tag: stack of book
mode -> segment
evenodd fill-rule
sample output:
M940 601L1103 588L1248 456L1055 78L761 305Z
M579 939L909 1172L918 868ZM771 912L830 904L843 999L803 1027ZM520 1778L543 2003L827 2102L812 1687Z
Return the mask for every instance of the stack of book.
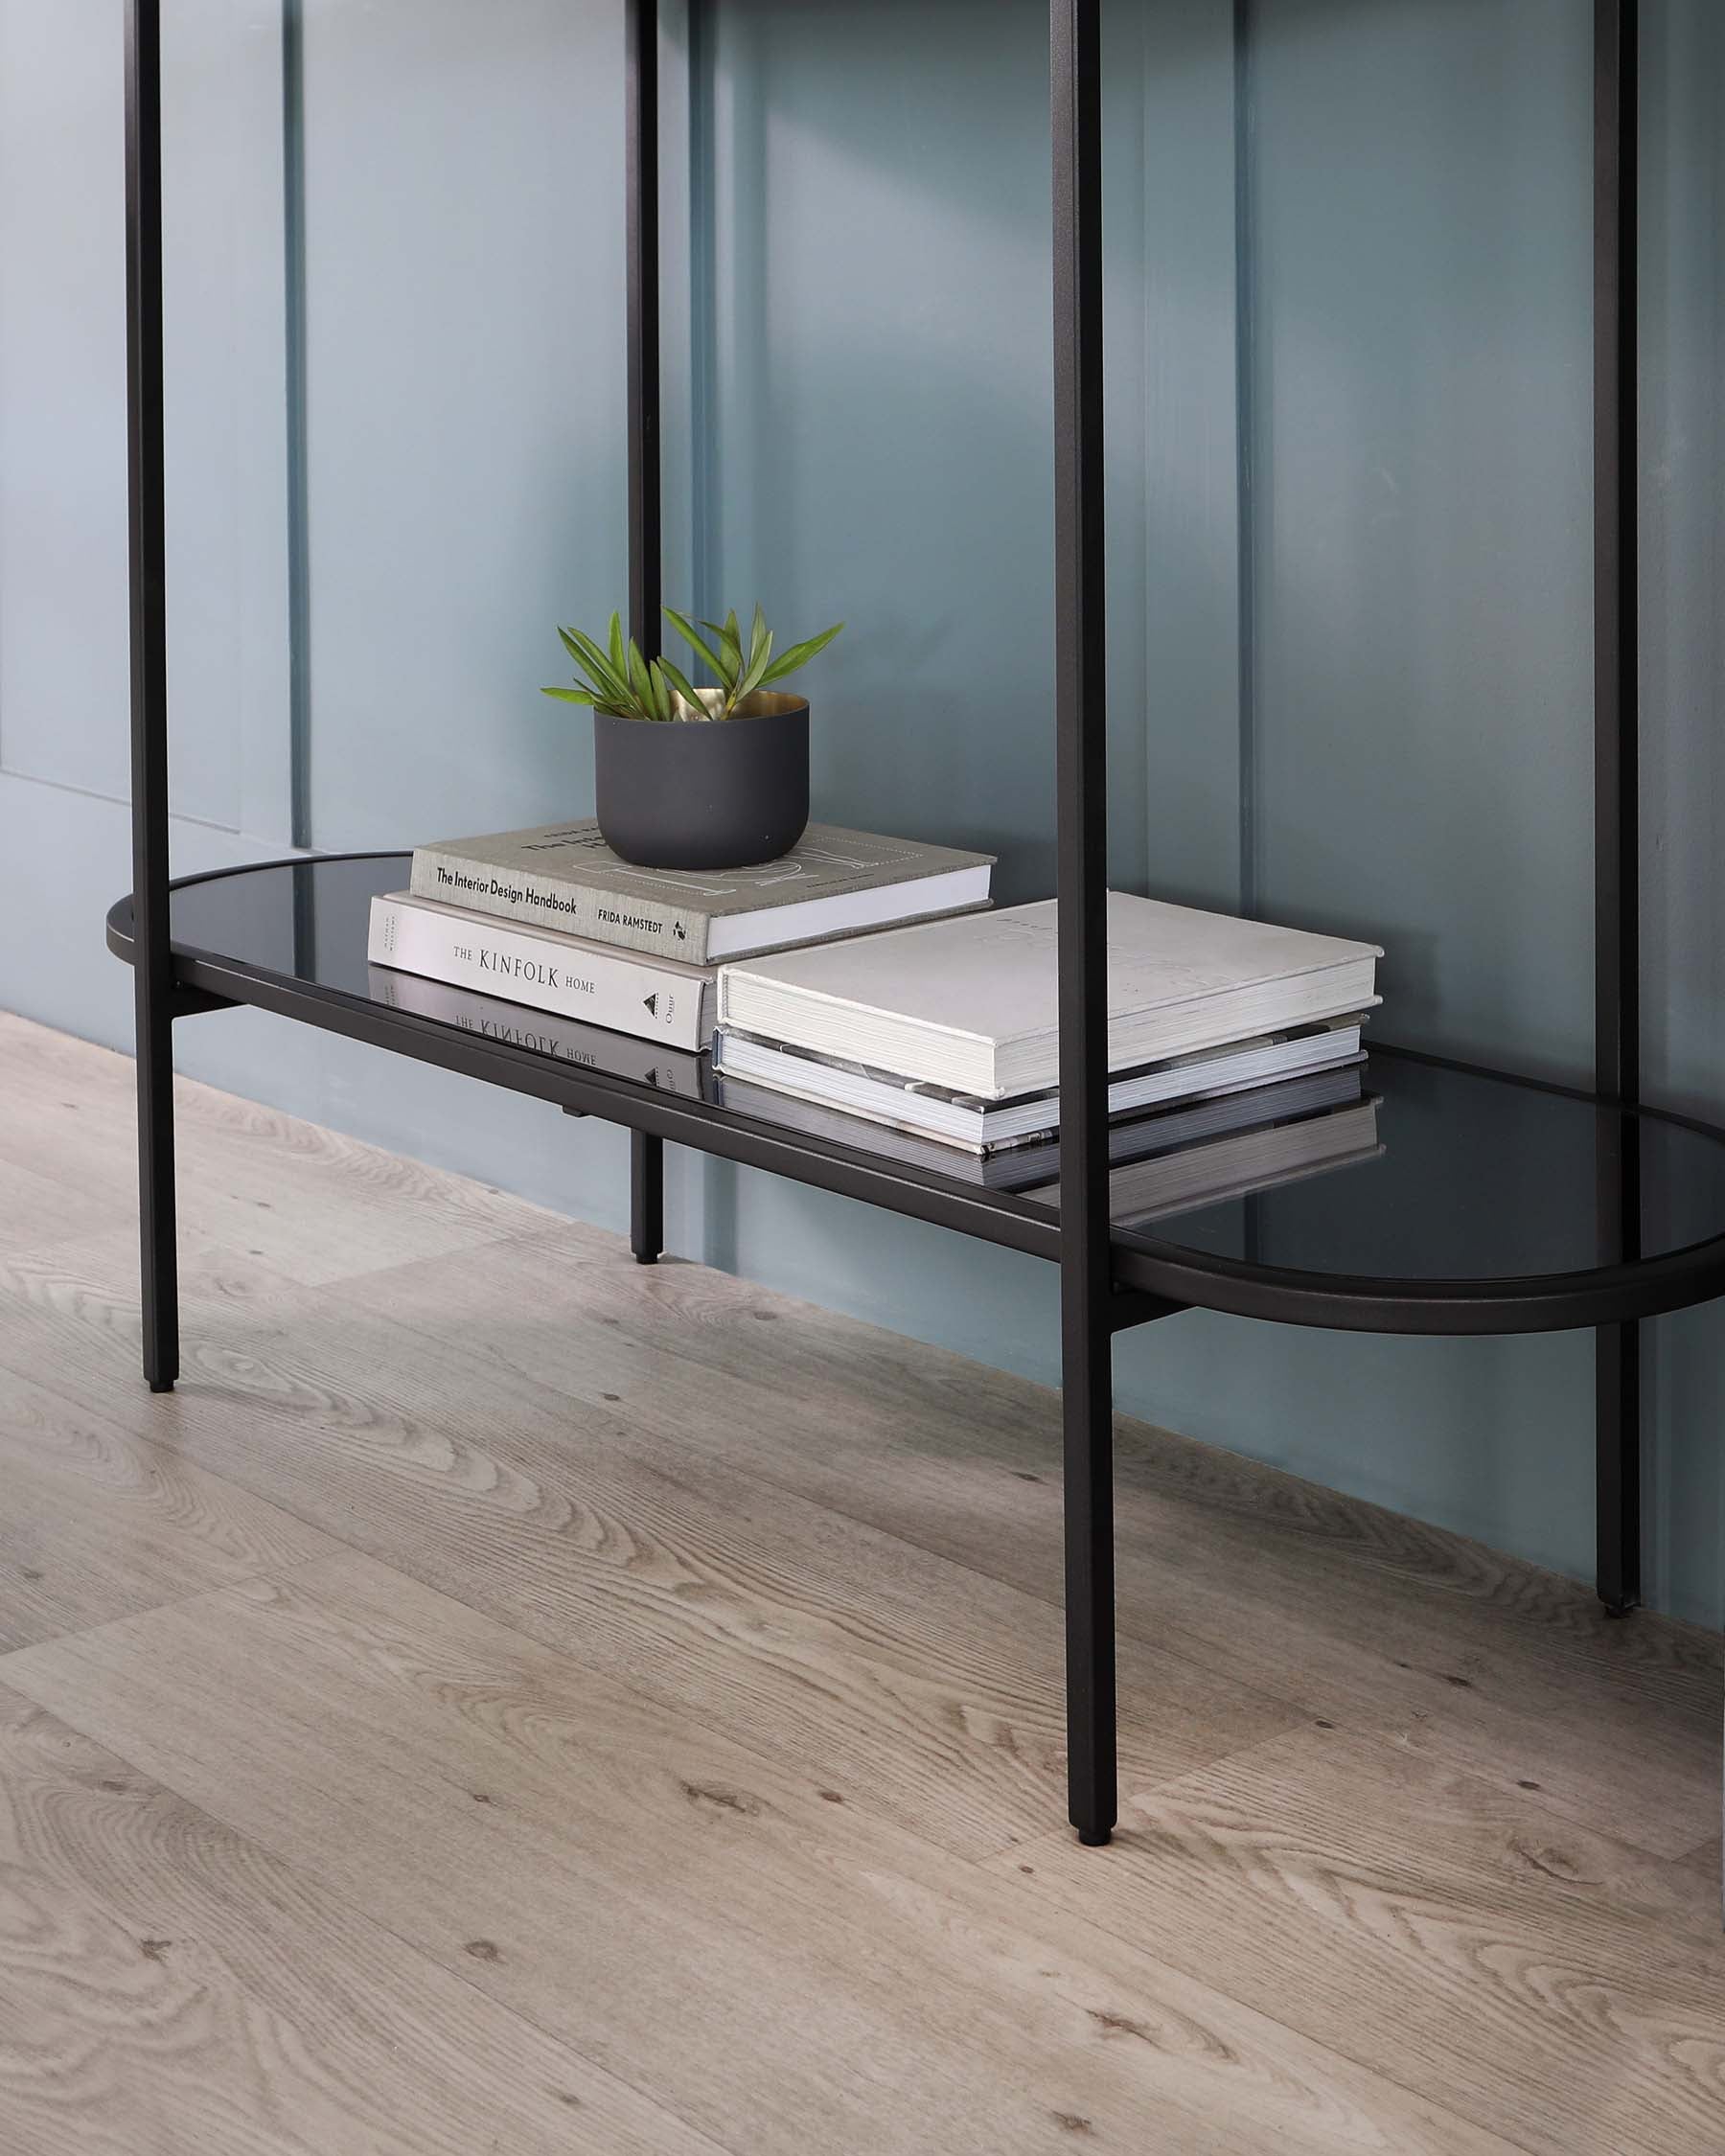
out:
M1053 901L726 963L720 969L716 1062L724 1105L993 1187L1056 1200L1059 1164L1058 1003ZM1375 1104L1364 1090L1361 1028L1374 993L1378 947L1117 893L1109 895L1108 1045L1112 1207L1120 1221L1187 1210L1366 1157L1377 1151Z
M1056 1203L1061 1113L1054 902L988 910L992 856L812 825L786 859L737 872L638 869L610 852L591 820L421 846L406 889L373 900L369 950L377 999L610 1074L719 1105L957 1179ZM1377 947L1121 894L1110 894L1108 1027L1111 1204L1119 1221L1185 1210L1367 1157L1377 1150L1376 1105L1363 1087L1362 1025L1375 996Z
M641 869L613 854L590 820L437 843L415 850L408 889L374 898L368 932L373 992L378 1000L671 1091L700 1091L694 1060L709 1047L714 1033L717 975L721 961L986 906L993 861L989 856L814 825L783 860L730 872Z

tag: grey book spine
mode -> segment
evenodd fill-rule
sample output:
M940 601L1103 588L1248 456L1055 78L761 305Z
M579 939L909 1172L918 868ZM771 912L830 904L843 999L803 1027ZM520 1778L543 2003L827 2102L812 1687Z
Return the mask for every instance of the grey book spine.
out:
M475 861L450 850L422 847L414 852L410 884L411 894L527 925L694 965L707 963L709 918L705 912L644 893L626 895L595 888L564 877L540 875Z

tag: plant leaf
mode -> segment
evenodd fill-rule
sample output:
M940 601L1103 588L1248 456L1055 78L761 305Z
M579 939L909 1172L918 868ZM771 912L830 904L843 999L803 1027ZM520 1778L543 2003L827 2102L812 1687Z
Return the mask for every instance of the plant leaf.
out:
M632 638L628 645L628 657L631 680L633 690L633 699L640 717L651 720L656 718L653 684L647 664Z
M761 679L760 686L769 686L804 665L834 640L845 625L840 622L806 641L788 648L769 668Z
M736 618L733 610L726 624L704 620L702 625L719 640L720 662L717 669L721 681L728 689L733 686L740 671L742 660L741 647L736 631Z
M599 688L608 692L614 688L625 688L626 683L613 675L604 655L593 643L579 631L560 628L558 633L567 653L578 668L579 673Z
M586 660L575 631L560 626L558 635L567 654L586 672Z
M579 631L560 630L560 633L572 656L596 689L608 700L615 699L627 706L632 701L632 684L627 670L621 674L612 670L607 656L593 641Z
M585 689L557 686L546 686L540 690L546 696L578 704L588 706L596 706L599 700L593 693Z
M764 631L762 640L752 647L749 667L737 687L733 701L739 703L755 691L761 684L770 663L773 647L773 638L770 632Z
M675 717L675 708L670 685L661 660L656 659L649 663L649 672L655 693L656 717L662 722L671 722Z
M762 607L758 601L754 607L751 625L749 654L749 670L753 670L758 659L764 662L764 655L770 639Z
M586 664L586 670L598 683L627 694L629 678L626 660L621 670L612 666L606 652L593 640L576 631L576 649Z
M705 711L698 693L685 676L667 658L662 658L659 663L662 673L671 686L683 700L698 712Z
M726 676L720 659L699 632L693 622L667 605L661 609L679 634L705 662L717 678L723 681ZM703 624L709 629L713 624Z
M610 650L609 654L613 670L621 677L627 674L627 662L623 628L620 612L614 609L610 617L609 635Z

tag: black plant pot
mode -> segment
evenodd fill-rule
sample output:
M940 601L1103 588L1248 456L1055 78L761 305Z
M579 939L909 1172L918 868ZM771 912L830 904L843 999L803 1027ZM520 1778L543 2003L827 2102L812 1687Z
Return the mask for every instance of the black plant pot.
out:
M638 866L724 870L780 858L801 837L809 816L809 707L806 700L776 692L758 692L729 720L653 722L595 712L595 812L603 838L619 856Z

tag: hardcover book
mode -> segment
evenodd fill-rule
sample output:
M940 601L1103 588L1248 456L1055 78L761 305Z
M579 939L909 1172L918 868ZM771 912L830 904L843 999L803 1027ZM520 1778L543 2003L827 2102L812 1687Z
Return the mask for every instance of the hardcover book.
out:
M588 939L698 965L987 905L993 856L811 823L794 849L778 860L735 870L647 869L626 862L605 844L593 818L564 824L424 845L413 854L411 894Z
M721 1029L713 1044L714 1067L724 1074L909 1131L977 1154L1054 1133L1061 1117L1058 1089L994 1101L745 1033ZM1362 1018L1356 1015L1166 1061L1115 1076L1109 1088L1109 1112L1113 1119L1176 1102L1227 1095L1306 1073L1360 1064Z
M1045 901L957 920L939 921L726 965L720 974L721 1025L994 1101L1058 1085L1057 902ZM1119 893L1108 894L1108 1066L1113 1072L1360 1011L1378 1003L1372 983L1381 947Z
M368 971L373 1001L431 1019L485 1040L497 1042L687 1099L700 1100L712 1092L711 1066L704 1055L665 1046L662 1043L513 1003L418 975L374 964Z
M981 1154L954 1147L917 1132L869 1120L720 1072L714 1079L718 1105L816 1138L841 1144L981 1187L1010 1192L1033 1190L1058 1177L1060 1153L1057 1134L1052 1131ZM1115 1167L1172 1153L1238 1132L1301 1118L1360 1102L1363 1096L1362 1068L1357 1065L1162 1110L1112 1123L1109 1132L1109 1159Z
M367 958L373 963L687 1050L698 1051L710 1043L714 1014L714 972L663 957L652 958L396 892L373 898Z

